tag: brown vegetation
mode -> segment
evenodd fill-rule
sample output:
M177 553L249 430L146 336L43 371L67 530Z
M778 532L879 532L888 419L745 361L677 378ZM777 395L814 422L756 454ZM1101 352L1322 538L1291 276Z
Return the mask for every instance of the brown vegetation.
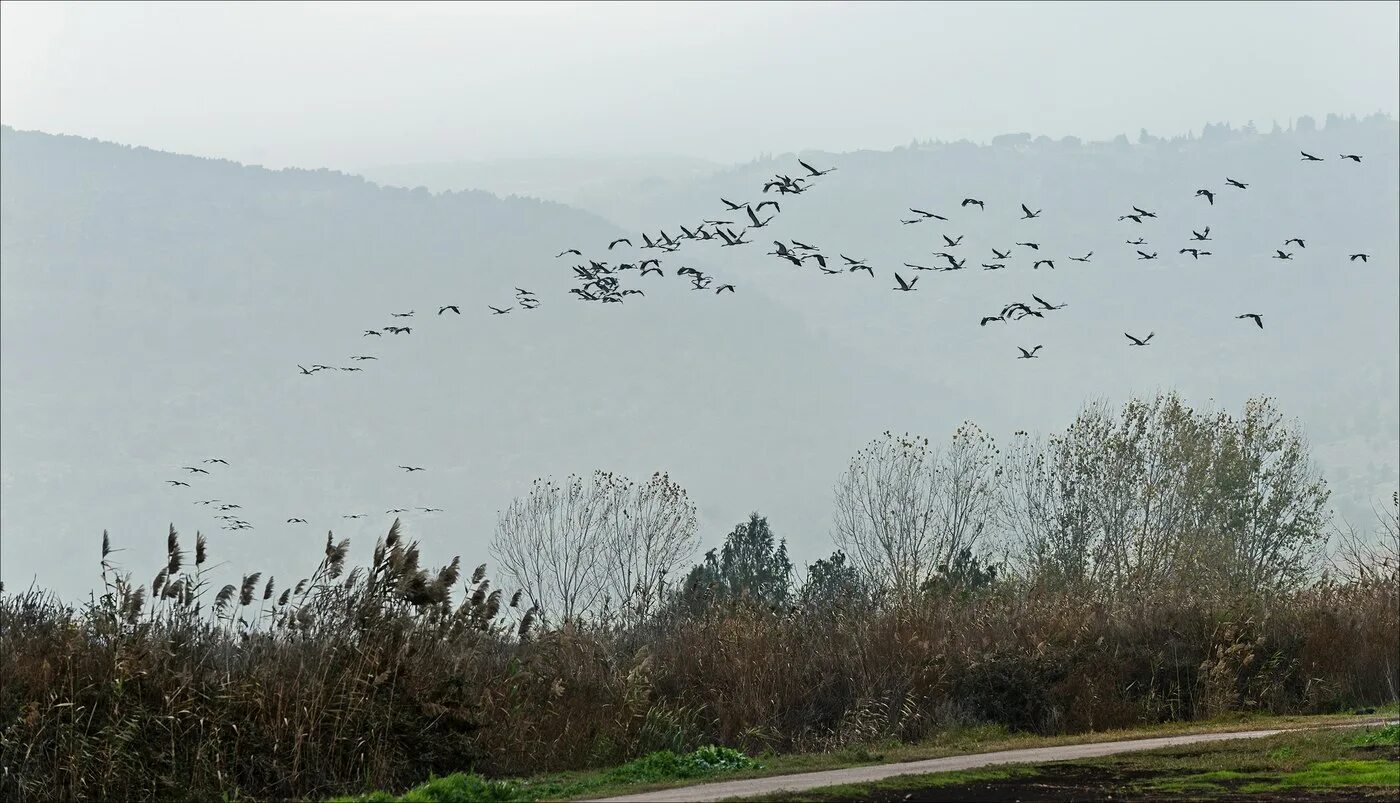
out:
M919 740L954 722L989 721L1043 733L1109 728L1241 711L1322 712L1394 701L1400 681L1400 568L1388 551L1353 547L1327 576L1300 571L1301 554L1319 538L1309 504L1317 488L1288 437L1269 429L1286 464L1274 485L1222 477L1219 465L1250 480L1242 454L1267 467L1268 453L1173 441L1200 426L1155 428L1150 410L1131 412L1145 433L1175 433L1159 453L1120 447L1120 456L1191 453L1200 494L1178 481L1169 494L1103 490L1096 505L1132 512L1123 500L1168 499L1169 524L1107 527L1078 541L1066 537L1092 511L1083 505L1042 528L1014 531L989 503L935 502L935 525L898 534L943 549L995 525L1037 548L1011 552L995 572L964 552L934 550L922 557L926 582L891 593L859 566L897 576L889 560L847 564L841 553L811 566L803 583L790 583L786 556L757 515L641 620L632 611L539 628L550 617L513 607L480 567L463 579L457 558L441 570L421 566L418 546L402 539L397 522L363 567L350 568L348 543L328 536L321 562L311 576L291 585L254 573L216 591L205 582L207 546L197 535L193 562L172 527L165 562L149 587L116 570L107 536L102 541L103 595L77 608L38 591L0 595L0 799L289 798L408 787L435 773L521 774L617 763L650 751L717 743L753 750L829 749L884 739ZM1229 488L1249 489L1300 523L1294 543L1281 545L1278 524L1228 500ZM1030 477L1037 451L1017 451L1022 502L1046 499L1062 477ZM1280 562L1266 565L1233 527L1263 534ZM1008 476L990 463L953 461L959 477ZM1081 477L1098 476L1086 453L1074 452ZM1136 480L1126 459L1102 475ZM1159 420L1195 421L1166 405ZM1220 570L1195 574L1204 555ZM1212 433L1239 432L1222 422Z

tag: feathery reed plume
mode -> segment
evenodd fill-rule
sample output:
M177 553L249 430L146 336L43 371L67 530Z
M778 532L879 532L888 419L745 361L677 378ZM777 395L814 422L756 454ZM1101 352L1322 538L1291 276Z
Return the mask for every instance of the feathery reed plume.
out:
M480 581L481 583L476 589L472 595L471 600L472 607L480 606L484 603L489 585L489 581Z
M514 608L518 608L521 597L523 593L523 589L518 589L512 596L509 603L509 607Z
M261 572L256 572L251 575L244 576L240 594L239 602L240 606L247 606L251 604L255 588L261 576Z
M275 576L269 576L269 578L264 589L262 599L265 601L271 598L274 592Z
M309 578L304 578L298 582L293 593L299 596L303 593L309 581Z
M472 573L470 582L474 585L481 582L486 574L487 564L483 563L477 567Z
M455 556L449 565L440 570L438 576L437 583L445 588L450 588L457 580L460 574L460 556Z
M177 549L178 541L178 534L172 522L169 528L169 531L167 539L167 551L172 552Z
M196 557L195 561L197 567L201 565L207 560L207 540L201 533L197 531L196 538Z
M154 598L159 598L168 576L168 566L161 569L153 581L151 588L151 596Z
M387 547L393 547L398 541L400 537L400 530L401 526L400 519L396 517L389 530L385 542Z
M490 594L486 601L485 605L484 618L487 623L496 617L500 610L502 591L498 589Z
M167 567L169 570L169 576L174 576L179 573L179 569L185 560L185 555L179 546L179 540L175 532L175 527L171 527L171 535L167 541L167 549L169 552L169 560Z
M108 531L104 529L102 537L102 557L104 561L111 552L110 541Z
M129 624L135 624L140 615L146 596L146 590L143 586L137 588L128 595L125 601L123 612L125 621Z
M279 607L287 605L289 599L293 590L289 589L284 589L278 600L277 604Z
M234 584L226 584L218 593L215 598L214 607L215 612L222 611L228 604L238 589Z
M521 621L517 631L517 635L520 639L524 640L528 638L530 629L535 620L537 606L532 606L526 613Z

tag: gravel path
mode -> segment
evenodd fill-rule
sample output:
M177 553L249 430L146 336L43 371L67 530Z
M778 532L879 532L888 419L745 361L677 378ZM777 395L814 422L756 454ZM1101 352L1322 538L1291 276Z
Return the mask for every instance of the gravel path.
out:
M999 751L888 764L710 783L607 798L598 803L620 803L710 801L769 794L777 792L795 792L834 785L867 783L904 775L964 770L1000 764L1030 764L1092 758L1122 753L1228 740L1262 738L1294 730L1312 730L1320 728L1296 728L1196 734ZM1356 727L1385 724L1386 720L1369 720L1335 727Z

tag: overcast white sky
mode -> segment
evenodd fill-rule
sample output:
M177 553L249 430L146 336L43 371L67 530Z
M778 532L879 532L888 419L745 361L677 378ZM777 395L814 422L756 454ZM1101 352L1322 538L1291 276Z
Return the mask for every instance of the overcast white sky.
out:
M1193 4L631 3L74 3L0 2L0 119L6 124L274 166L353 168L373 164L521 156L681 154L728 162L797 149L887 148L920 138L985 140L1008 131L1099 139L1144 128L1167 136L1213 121L1282 121L1303 114L1396 112L1400 93L1400 5L1394 2Z

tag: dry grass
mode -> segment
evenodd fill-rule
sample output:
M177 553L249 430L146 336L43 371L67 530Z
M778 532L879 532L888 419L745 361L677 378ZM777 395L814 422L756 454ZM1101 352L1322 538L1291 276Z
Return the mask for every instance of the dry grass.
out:
M312 576L290 585L255 573L219 590L205 587L203 539L189 557L172 529L167 558L152 586L138 585L113 567L104 536L102 597L76 608L40 592L0 595L0 799L303 798L411 787L430 776L469 770L497 777L612 765L657 750L687 751L711 742L749 751L859 753L863 746L935 742L941 733L989 722L1027 733L1068 734L1256 712L1287 714L1337 711L1396 699L1400 580L1393 571L1322 583L1294 593L1243 597L1175 590L1102 600L1010 578L975 594L932 595L886 608L853 599L780 609L730 602L693 614L671 613L626 630L570 627L538 633L520 627L482 568L462 579L458 560L440 570L421 567L417 545L404 542L395 527L376 547L368 566L348 568L349 543L330 540Z

